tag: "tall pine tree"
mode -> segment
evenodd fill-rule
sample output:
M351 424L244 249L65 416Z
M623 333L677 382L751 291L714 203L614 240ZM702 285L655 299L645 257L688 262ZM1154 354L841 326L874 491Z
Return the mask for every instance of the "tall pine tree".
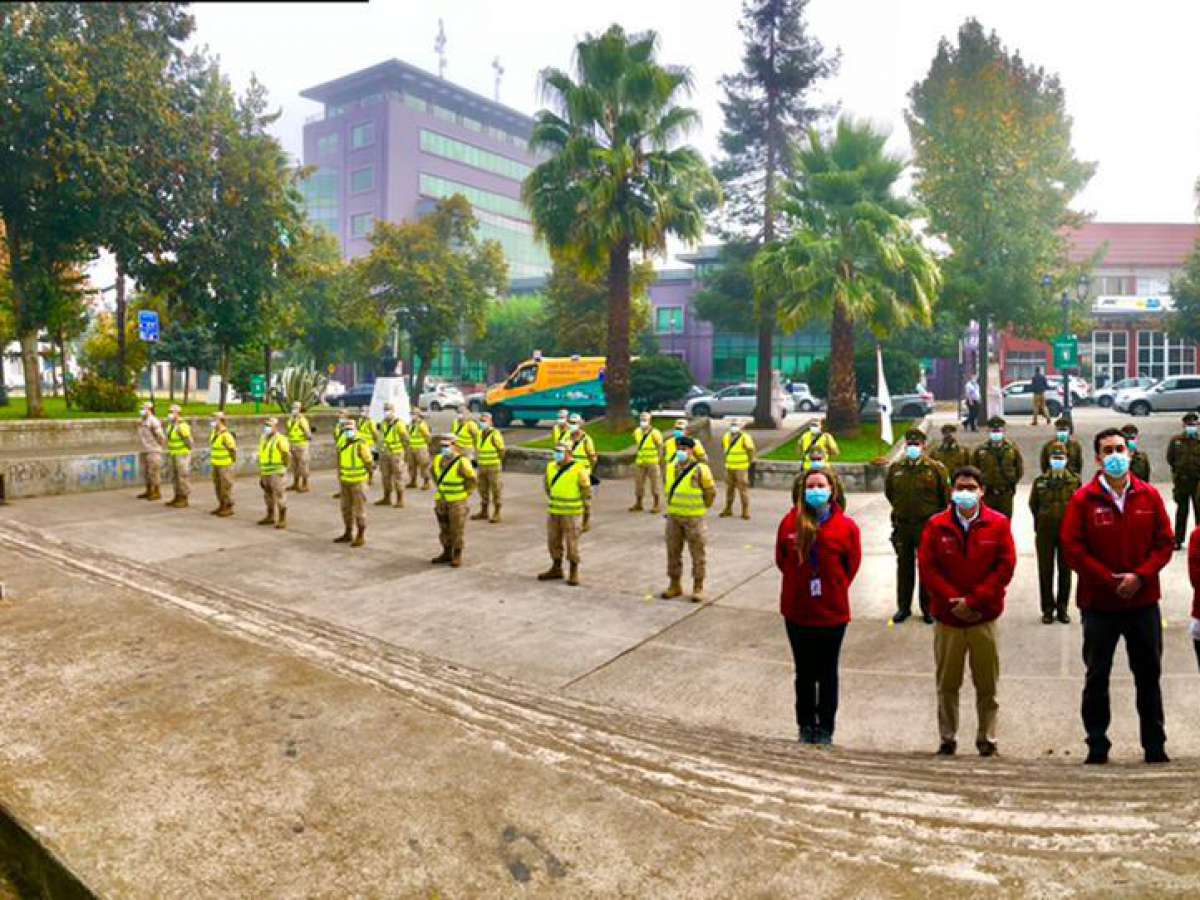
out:
M745 47L741 72L721 77L725 126L719 137L723 156L713 170L724 187L726 202L719 225L723 235L767 246L779 237L777 218L780 180L793 176L790 145L833 109L813 104L810 94L815 83L836 73L840 54L830 54L807 30L803 15L809 0L744 0L741 28ZM771 409L771 365L778 302L769 292L757 291L758 364L755 427L774 427Z

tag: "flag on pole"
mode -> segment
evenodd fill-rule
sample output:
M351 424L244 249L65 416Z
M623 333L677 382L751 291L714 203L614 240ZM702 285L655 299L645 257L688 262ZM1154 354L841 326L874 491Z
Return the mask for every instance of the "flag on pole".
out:
M891 420L892 403L889 390L886 381L882 359L881 346L877 344L877 379L878 385L877 396L880 415L880 438L890 447L894 442L894 437Z

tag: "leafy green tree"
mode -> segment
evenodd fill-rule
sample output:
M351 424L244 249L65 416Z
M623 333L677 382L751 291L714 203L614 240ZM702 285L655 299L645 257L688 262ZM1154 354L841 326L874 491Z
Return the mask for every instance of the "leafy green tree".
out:
M431 213L417 221L394 224L378 220L370 238L373 250L359 262L361 277L369 296L406 331L411 348L419 360L413 387L414 396L420 395L435 351L445 342L479 334L483 328L488 300L507 288L507 268L500 245L494 241L480 241L476 232L477 221L467 200L461 194L439 201Z
M1174 305L1174 309L1169 318L1169 329L1174 337L1193 342L1200 342L1200 243L1196 243L1187 259L1184 270L1172 279L1170 292ZM1200 181L1196 187L1200 194Z
M726 237L739 237L753 248L774 243L778 235L779 182L794 175L791 148L815 123L833 110L813 103L811 93L817 83L837 72L839 56L827 54L822 43L808 32L803 15L809 0L743 0L740 29L745 39L741 72L720 78L725 97L721 104L726 124L718 139L724 155L714 168L727 198L721 221ZM754 302L737 330L744 332L753 321L758 334L756 427L766 428L775 425L771 405L773 340L777 322L777 299L770 294L751 295ZM733 273L710 286L709 312L713 312L714 295L727 287L738 291L728 297L739 308L745 305L747 281ZM747 262L738 255L730 262Z
M560 259L555 262L546 285L547 319L552 340L550 346L542 348L544 352L560 355L603 355L608 342L609 328L609 290L604 278L566 259ZM654 268L649 260L633 263L629 273L630 306L629 311L629 333L635 347L643 335L651 331L651 305L649 299L649 287L654 279Z
M520 362L530 357L536 348L548 354L557 353L550 325L546 298L541 295L520 295L489 301L482 333L468 343L468 355L487 364L492 371L508 373Z
M174 379L174 372L182 371L184 375L183 386L183 403L188 403L190 388L189 370L193 369L202 370L212 370L217 364L218 352L212 340L210 329L205 325L192 323L182 320L168 321L162 328L160 341L155 350L156 359L168 362L172 365L172 383Z
M1071 144L1071 124L1060 80L1006 49L994 32L986 33L979 22L970 18L959 29L956 43L942 39L926 77L912 87L906 116L914 150L914 191L927 210L930 230L952 249L946 263L946 297L962 321L977 319L982 335L992 327L1011 326L1024 333L1046 332L1055 313L1039 286L1043 274L1065 270L1068 231L1087 217L1068 208L1071 201L1093 176L1095 164L1076 160ZM986 416L987 365L978 372Z
M756 279L781 298L781 311L787 323L796 327L818 316L831 319L831 370L827 424L835 436L855 436L858 431L858 390L854 366L855 328L864 324L882 336L913 321L929 324L932 304L942 283L938 265L911 228L912 206L893 192L905 165L901 160L885 153L886 136L866 124L842 118L827 142L813 129L807 146L796 149L797 177L787 185L784 210L791 220L792 234L776 246L764 249L756 263Z
M554 67L541 72L541 88L554 107L537 113L530 148L551 154L524 180L523 196L532 213L535 230L557 257L579 265L588 274L604 273L608 296L606 392L608 417L614 430L630 426L631 252L664 252L668 235L695 242L702 235L704 211L718 200L719 188L698 151L679 142L700 120L694 108L677 105L677 98L691 91L692 77L688 69L657 62L658 37L654 32L628 34L615 23L601 35L589 34L575 46L575 76Z
M639 410L657 410L684 397L694 381L693 375L685 362L679 357L668 355L647 355L634 360L631 367L632 396L635 407Z
M920 364L918 358L909 352L893 349L889 340L889 346L883 353L884 371L890 394L908 393L920 378ZM854 354L854 369L860 402L877 393L877 359L874 344L869 347L860 347ZM803 378L816 397L827 397L830 383L830 358L815 359Z
M692 302L697 316L722 331L745 332L757 319L758 312L753 273L753 262L759 248L758 244L749 241L733 240L724 244L721 249L718 264L702 278L702 286Z

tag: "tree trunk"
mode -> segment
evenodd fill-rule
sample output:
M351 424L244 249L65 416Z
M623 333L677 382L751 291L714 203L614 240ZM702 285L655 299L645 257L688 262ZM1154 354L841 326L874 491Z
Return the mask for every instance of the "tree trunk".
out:
M757 297L758 359L756 378L756 395L753 428L774 429L780 424L775 418L772 400L773 379L772 375L773 341L777 320L777 305L774 297ZM765 247L771 245L775 238L775 220L774 201L777 161L776 145L778 110L777 89L773 83L767 85L766 160L765 167L762 240ZM767 67L773 78L776 73L775 65L777 44L775 26L770 29L767 44Z
M191 368L185 366L183 373L183 403L185 406L188 404L190 396L190 380Z
M410 401L413 406L419 406L419 402L423 387L430 368L433 348L427 348L426 352L422 352L418 354L419 362L413 377L413 393Z
M219 410L223 412L226 410L228 390L228 385L230 361L228 348L222 348L220 352L220 375L221 381L219 395Z
M267 402L272 402L271 376L272 366L272 354L269 342L264 348L265 395L264 400Z
M127 314L126 291L126 283L124 273L118 268L115 286L116 302L116 310L117 364L117 380L119 384L124 385L128 382L126 363L126 318Z
M46 414L43 403L40 379L38 347L38 334L36 329L23 332L20 336L25 387L25 392L27 411L26 418L45 418Z
M829 406L825 428L837 437L857 437L860 428L859 404L854 363L854 325L844 300L835 299L831 327L831 348L830 365Z
M980 393L980 405L979 422L985 424L992 414L988 406L988 378L990 363L989 342L988 338L989 326L989 318L985 315L980 320L979 341L977 355L978 382Z
M56 398L60 395L60 386L55 350L56 341L50 341L51 350L47 353L47 358L50 363L52 396Z
M0 336L0 406L7 406L9 402L8 395L8 390L6 380L6 368L5 370L7 344L4 338Z
M629 430L632 426L630 403L630 330L631 306L630 281L630 242L626 237L610 250L608 278L608 329L604 384L609 429L614 432Z
M169 382L168 387L169 401L172 405L175 400L175 391L176 371L173 363L168 362L168 366Z
M71 400L68 389L68 367L67 353L65 341L65 335L60 328L58 339L60 354L61 375L63 390L64 404L66 409L71 409Z

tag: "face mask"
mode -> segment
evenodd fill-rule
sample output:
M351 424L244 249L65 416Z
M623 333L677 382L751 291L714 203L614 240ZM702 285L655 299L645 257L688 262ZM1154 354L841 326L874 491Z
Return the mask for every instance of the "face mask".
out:
M810 427L810 433L814 435L818 435L821 433L821 429L819 425L814 425Z
M218 424L217 420L212 420L210 423L210 427L212 430L216 430L218 426Z
M905 454L908 460L913 461L917 460L921 455L921 449L919 446L910 444L905 446Z
M641 420L640 424L643 429L647 429L650 427L651 423L649 419Z
M827 488L805 488L805 503L816 509L821 509L828 503L831 496L831 490Z
M1051 470L1056 472L1063 471L1066 467L1067 460L1062 457L1052 457L1050 460L1050 466Z
M141 415L142 418L147 418L149 414L149 410L142 410Z
M1130 463L1128 456L1123 453L1114 453L1104 458L1104 469L1108 474L1118 478L1122 477L1128 472Z
M974 491L966 490L956 490L952 492L952 500L958 509L964 512L968 512L974 509L978 504L979 499L977 495Z
M677 439L683 437L684 433L682 429L676 428L673 432L675 438Z
M353 427L347 427L344 432L345 436L350 439L355 439L357 436L357 430Z
M269 425L265 425L263 428L263 435L269 436L273 431L273 427Z
M738 434L740 431L740 426L735 425L731 425L729 430L731 434Z
M992 442L997 443L1003 441L1004 437L1004 431L991 431L989 437Z
M682 450L678 450L675 455L676 463L681 465L686 462L688 457L686 452Z
M444 458L448 458L453 455L453 451L451 447L447 446L441 448L441 454Z
M1064 430L1056 431L1056 436L1057 440L1065 444L1069 438L1069 432Z
M557 463L562 463L565 459L565 452L561 450L556 450L554 454L554 458Z
M1192 438L1196 437L1200 430L1197 426L1186 426L1184 430L1187 437Z
M1137 439L1127 438L1126 443L1129 450L1132 451L1136 450L1137 446Z

